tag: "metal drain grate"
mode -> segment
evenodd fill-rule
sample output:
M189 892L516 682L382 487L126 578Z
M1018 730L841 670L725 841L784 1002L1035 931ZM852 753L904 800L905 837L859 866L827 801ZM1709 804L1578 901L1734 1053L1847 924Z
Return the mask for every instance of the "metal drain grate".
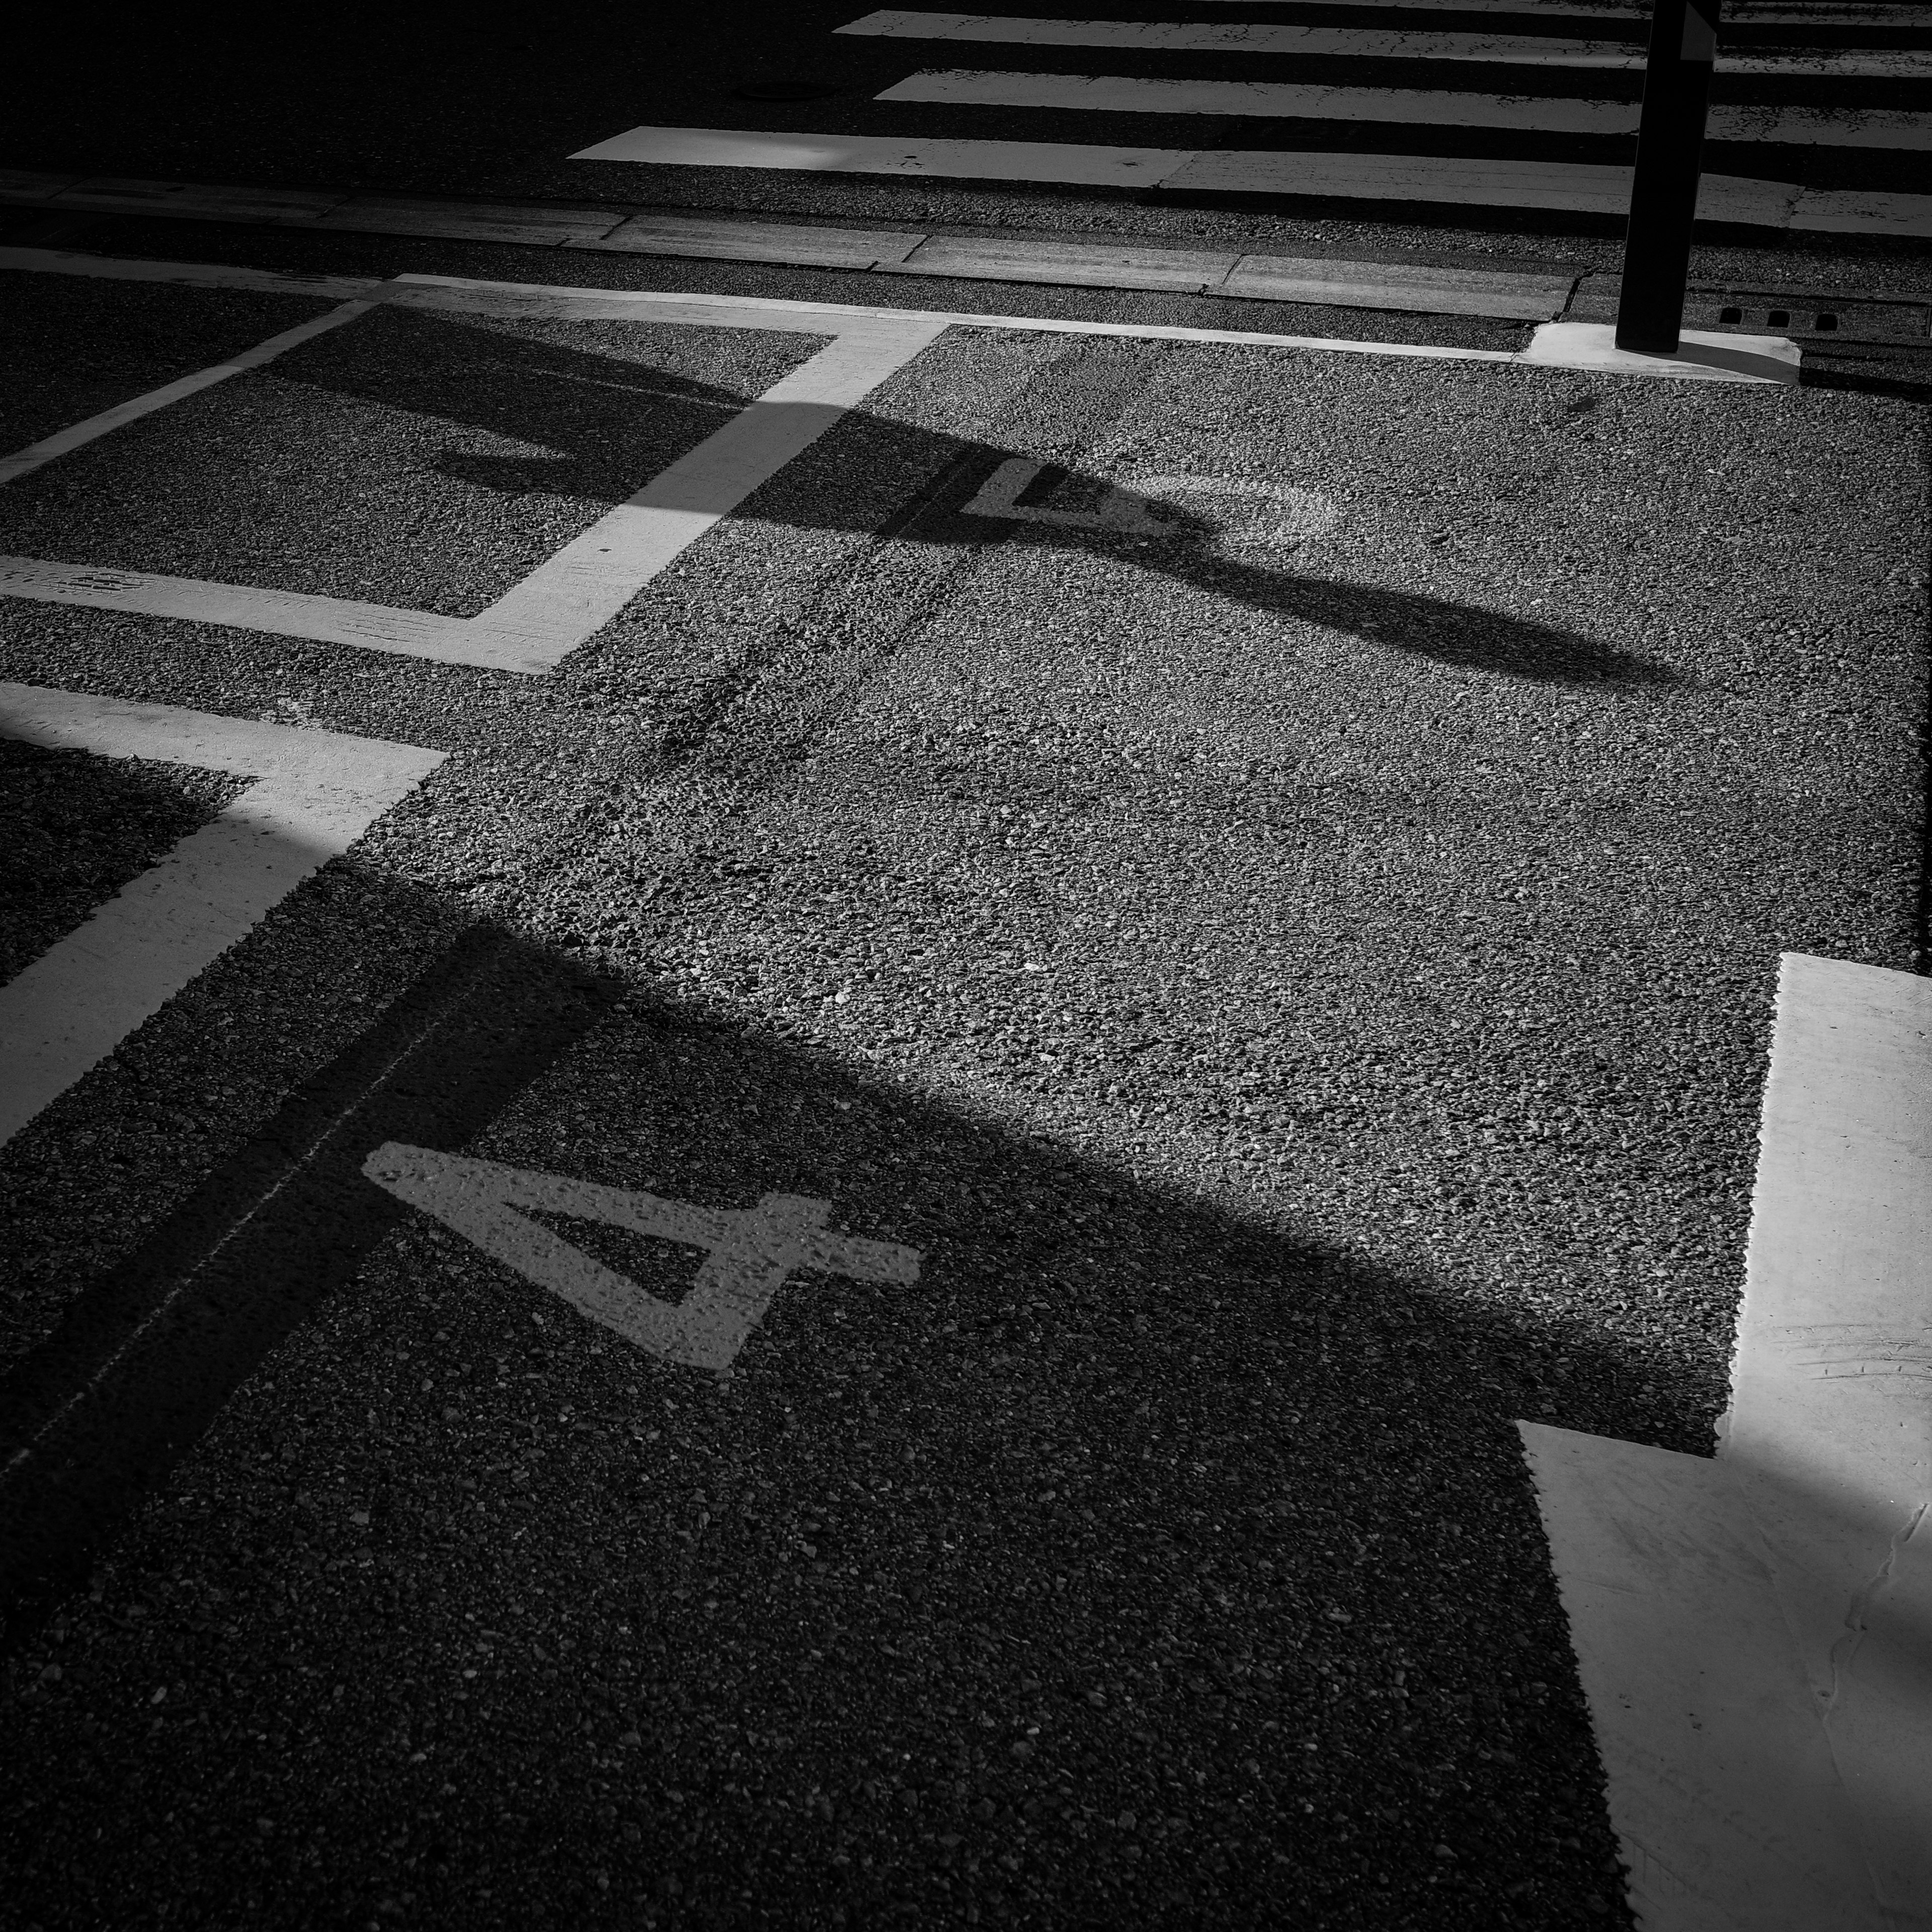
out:
M1683 319L1687 328L1816 339L1919 346L1932 340L1932 298L1891 298L1852 294L1839 296L1821 291L1753 289L1706 284L1688 290ZM1614 321L1619 292L1617 277L1588 277L1566 313L1568 320Z
M1694 289L1686 305L1685 325L1700 328L1800 336L1832 336L1866 341L1926 342L1932 322L1932 304L1894 302L1738 290L1718 292Z

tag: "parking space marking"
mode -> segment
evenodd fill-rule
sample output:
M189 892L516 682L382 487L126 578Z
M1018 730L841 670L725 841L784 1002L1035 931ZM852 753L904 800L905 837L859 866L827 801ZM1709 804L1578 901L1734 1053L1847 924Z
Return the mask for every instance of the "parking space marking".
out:
M121 427L245 371L261 368L276 357L367 312L371 304L364 301L352 301L265 340L220 363L193 373L59 431L0 460L0 484L9 482Z
M662 322L832 335L832 341L473 617L462 618L335 598L39 559L0 556L0 596L225 626L527 675L544 675L601 628L676 556L940 335L947 321L884 311L849 322L821 313L814 323L791 307L775 313L754 304L725 308L671 302L642 305L620 294L410 276L232 358L60 433L11 460L25 470L246 368L260 368L287 350L382 303L422 310Z
M939 338L942 326L916 321L896 327L846 331L620 506L614 508L470 623L530 640L554 663L616 616L632 597L684 550L838 421L886 377Z
M1632 1908L1653 1932L1700 1932L1722 1924L1790 1932L1932 1926L1932 1836L1925 1831L1925 1797L1932 1784L1932 981L1854 963L1787 954L1783 964L1731 1395L1714 1460L1520 1424L1607 1778L1610 1811L1630 1867Z
M229 806L0 989L0 1144L10 1138L244 934L299 883L341 852L442 761L444 753L394 742L234 719L175 707L0 683L0 734L50 748L78 748L106 757L150 758L252 777L255 782Z
M390 1142L370 1154L362 1171L374 1183L446 1225L484 1252L640 1348L676 1364L722 1372L730 1366L779 1289L795 1272L820 1271L879 1284L910 1285L918 1280L920 1252L907 1246L828 1232L829 1200L767 1193L750 1210L711 1209L627 1190ZM662 1300L526 1216L529 1209L598 1222L709 1251L689 1292L675 1305Z

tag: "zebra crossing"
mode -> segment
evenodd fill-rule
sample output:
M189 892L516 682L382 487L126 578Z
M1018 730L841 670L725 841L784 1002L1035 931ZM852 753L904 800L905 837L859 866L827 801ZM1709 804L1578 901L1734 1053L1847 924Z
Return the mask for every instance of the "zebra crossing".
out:
M572 159L657 166L892 175L1126 189L1158 200L1204 196L1477 211L1530 208L1569 217L1617 215L1626 206L1642 81L1646 10L1636 4L1504 0L1371 5L1371 0L1247 0L1257 20L1225 17L1242 0L1190 0L1173 20L880 10L844 22L826 36L824 79L745 92L762 102L788 100L782 125L746 128L639 125L579 150ZM1932 8L1790 5L1762 0L1727 10L1717 59L1700 216L1732 226L1912 238L1932 231ZM981 64L951 64L967 46L981 52Z

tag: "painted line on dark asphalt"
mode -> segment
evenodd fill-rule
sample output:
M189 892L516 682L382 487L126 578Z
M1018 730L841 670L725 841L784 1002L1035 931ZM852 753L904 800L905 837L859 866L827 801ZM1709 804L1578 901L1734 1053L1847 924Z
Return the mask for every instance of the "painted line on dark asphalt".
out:
M1636 102L1396 88L1383 88L1236 80L1183 80L961 70L927 70L913 74L874 96L880 101L1028 107L1076 112L1220 116L1509 129L1619 137L1636 134L1641 110ZM1717 104L1708 109L1706 138L1724 142L1861 147L1912 152L1932 148L1932 113L1787 106L1742 106Z
M1493 13L1530 20L1608 20L1619 18L1647 22L1652 10L1645 0L1602 0L1602 4L1542 4L1542 0L1202 0L1202 4L1310 7L1321 10L1350 6L1398 14L1424 11L1447 11L1460 14ZM1746 22L1801 24L1808 27L1875 26L1916 30L1932 25L1932 8L1919 6L1874 7L1840 4L1835 0L1726 0L1722 14L1726 25Z
M918 1280L920 1254L915 1249L827 1232L830 1201L773 1193L747 1210L712 1209L655 1196L390 1142L370 1154L362 1170L371 1181L461 1234L477 1247L640 1348L681 1365L725 1372L762 1318L772 1298L794 1273L811 1270L880 1284L910 1285ZM676 1304L664 1302L518 1211L531 1210L608 1224L708 1252L689 1292Z
M462 618L335 598L40 559L0 556L0 596L229 626L522 674L544 674L598 631L682 551L935 340L947 324L884 310L830 327L752 306L679 309L675 302L651 308L652 322L829 334L833 340L474 616ZM612 310L603 292L406 277L348 306L357 314L382 303L435 310L640 320L634 302ZM73 446L238 372L244 360L236 358L97 418L46 441L44 461ZM319 332L314 324L260 344L244 366L256 369ZM330 326L354 317L338 312Z
M1211 526L1210 537L1284 546L1310 540L1333 527L1340 514L1334 500L1318 492L1258 479L1208 474L1128 476L1108 489L1096 507L1086 509L1056 507L1050 498L1066 472L1039 460L1014 458L999 465L961 509L962 514L1147 536L1172 532L1178 516ZM1243 514L1229 506L1250 506Z
M1729 1412L1713 1460L1524 1423L1521 1428L1606 1773L1610 1815L1623 1844L1633 1912L1651 1932L1748 1925L1756 1932L1871 1932L1932 1925L1932 1840L1924 1809L1932 1780L1932 980L1849 962L1787 954L1783 962Z
M988 140L908 140L886 137L642 125L574 152L568 158L652 165L836 172L1162 189L1164 192L1369 200L1397 203L1538 208L1622 218L1628 214L1633 170L1612 164L1280 150L1193 150ZM1700 177L1696 218L1701 221L1796 232L1932 237L1932 196L1869 190L1830 190L1708 172Z
M10 1648L58 1598L78 1586L144 1492L158 1486L209 1426L236 1387L332 1292L351 1280L375 1246L408 1210L361 1171L370 1148L393 1139L460 1144L479 1132L622 997L621 986L501 934L473 930L404 994L370 1030L311 1080L125 1261L80 1292L56 1332L0 1381L0 1612Z
M260 368L279 356L366 313L370 304L359 299L344 303L328 314L290 328L224 362L195 372L62 430L0 460L0 483L8 482L116 429L246 371Z
M991 16L884 9L832 30L840 34L1009 44L1104 46L1130 50L1450 62L1639 71L1646 64L1646 50L1637 42L1572 40L1556 36L1495 35L1262 23L1172 22ZM1932 75L1932 52L1918 50L1804 49L1742 51L1720 48L1714 64L1718 73L1784 76L1924 77Z
M50 748L77 748L110 758L154 759L251 777L248 790L0 988L0 1144L12 1137L256 924L298 884L350 845L442 761L444 753L377 740L239 720L183 709L0 683L0 734Z

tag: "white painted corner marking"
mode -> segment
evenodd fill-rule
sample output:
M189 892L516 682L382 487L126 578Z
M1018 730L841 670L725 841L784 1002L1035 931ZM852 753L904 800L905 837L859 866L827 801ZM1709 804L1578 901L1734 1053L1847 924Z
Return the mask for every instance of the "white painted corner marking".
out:
M1728 1419L1714 1461L1528 1424L1520 1425L1607 1778L1610 1812L1631 1870L1631 1904L1646 1932L1894 1932L1932 1928L1932 982L1912 974L1796 954L1784 956Z
M237 356L107 410L0 460L0 484L234 375L265 368L280 355L377 306L586 319L608 317L699 327L772 329L830 336L830 342L538 567L477 616L466 619L345 599L21 557L0 557L0 596L151 615L299 638L526 675L543 675L598 632L672 561L942 334L949 321L923 316L825 311L801 320L801 305L701 303L671 298L644 304L623 292L405 275Z
M795 1272L819 1271L881 1284L911 1285L919 1279L920 1252L907 1246L827 1232L830 1201L773 1193L748 1210L710 1209L653 1196L391 1142L369 1155L362 1171L372 1182L442 1222L490 1256L644 1349L674 1362L720 1372L729 1367L780 1288ZM675 1305L663 1301L529 1218L529 1209L602 1222L709 1251L689 1293Z
M343 850L442 761L444 753L410 746L12 683L0 683L0 735L114 758L142 758L250 776L248 790L0 988L0 1143L11 1137L244 934L302 880Z

